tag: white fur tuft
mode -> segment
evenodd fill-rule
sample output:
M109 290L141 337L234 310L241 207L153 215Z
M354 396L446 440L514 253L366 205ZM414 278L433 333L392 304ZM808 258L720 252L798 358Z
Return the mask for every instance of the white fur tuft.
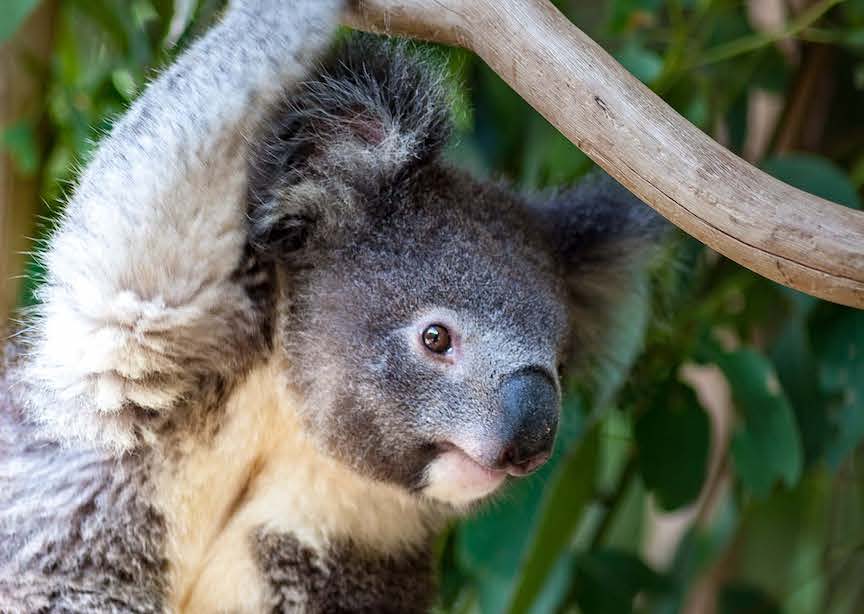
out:
M232 277L242 260L247 236L245 213L247 138L285 87L305 76L307 66L325 46L338 19L343 1L237 0L222 22L191 48L143 94L99 146L41 259L48 273L31 326L31 361L25 376L31 396L30 413L51 434L65 441L82 441L124 452L151 435L134 423L133 409L162 414L193 393L202 376L230 375L249 359L258 322L255 307L241 284ZM275 27L274 23L294 24L291 28Z

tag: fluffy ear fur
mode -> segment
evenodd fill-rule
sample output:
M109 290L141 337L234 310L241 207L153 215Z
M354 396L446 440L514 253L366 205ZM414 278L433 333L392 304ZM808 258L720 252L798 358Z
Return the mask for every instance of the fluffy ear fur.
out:
M533 203L534 212L559 257L573 305L575 342L581 346L596 336L596 331L602 330L614 311L614 306L626 298L626 293L633 289L634 274L641 269L669 227L663 218L603 172L595 172L573 188L555 195L544 202Z
M381 203L380 195L410 178L412 170L436 157L450 134L450 120L445 92L441 84L441 72L402 43L382 41L379 37L356 35L344 43L318 73L280 106L265 125L260 144L253 155L249 180L250 221L253 244L266 251L291 252L305 244L311 233L331 236L364 214L363 203Z

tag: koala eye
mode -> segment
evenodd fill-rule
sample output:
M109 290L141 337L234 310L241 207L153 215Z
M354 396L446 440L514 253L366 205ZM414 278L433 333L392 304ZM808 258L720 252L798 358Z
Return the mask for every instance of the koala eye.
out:
M422 334L422 339L425 346L432 352L438 354L443 354L449 351L452 347L451 337L449 331L444 326L437 324L432 324L425 329Z

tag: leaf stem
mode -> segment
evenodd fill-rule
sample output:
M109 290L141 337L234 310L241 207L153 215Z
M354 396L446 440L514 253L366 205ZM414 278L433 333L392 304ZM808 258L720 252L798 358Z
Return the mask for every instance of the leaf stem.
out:
M619 475L618 480L614 488L607 496L598 498L598 502L602 502L604 513L589 543L589 550L593 551L602 545L611 529L617 510L637 473L638 465L635 453L631 453L624 467Z
M757 50L765 46L796 35L810 27L832 8L847 0L822 0L801 13L784 28L775 32L761 33L745 36L710 49L700 58L685 67L689 69L727 60L739 55Z

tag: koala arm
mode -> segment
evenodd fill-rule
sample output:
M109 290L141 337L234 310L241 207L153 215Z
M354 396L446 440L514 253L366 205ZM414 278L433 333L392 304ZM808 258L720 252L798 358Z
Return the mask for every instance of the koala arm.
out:
M247 144L264 113L287 87L301 79L327 43L340 17L343 0L234 0L221 21L158 77L120 120L96 150L42 256L47 274L32 323L30 366L25 378L31 392L30 414L53 435L123 450L136 446L147 433L135 417L162 415L193 393L204 377L234 373L267 345L261 338L261 310L255 301L255 284L264 282L246 258L247 226L245 215Z

